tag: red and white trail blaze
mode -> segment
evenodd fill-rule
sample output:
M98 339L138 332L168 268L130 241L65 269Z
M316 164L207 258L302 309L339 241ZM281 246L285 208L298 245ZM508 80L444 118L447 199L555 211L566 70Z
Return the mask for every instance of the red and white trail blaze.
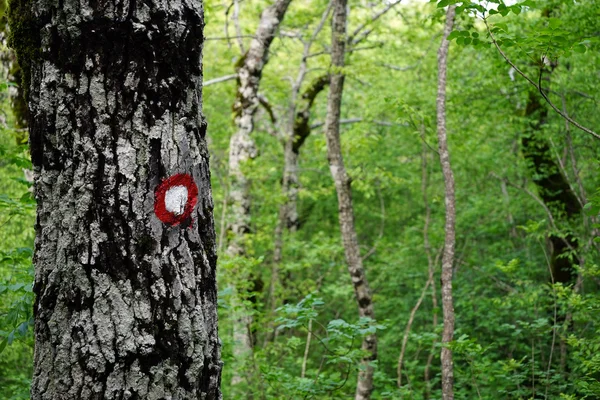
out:
M156 215L163 223L175 226L187 220L190 216L197 202L198 189L192 177L188 174L176 174L162 181L157 187L155 191L155 201L154 210Z

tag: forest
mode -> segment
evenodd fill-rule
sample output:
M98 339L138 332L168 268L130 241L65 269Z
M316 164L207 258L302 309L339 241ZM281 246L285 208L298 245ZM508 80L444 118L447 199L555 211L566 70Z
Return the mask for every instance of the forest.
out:
M172 0L0 0L0 399L374 399L600 399L600 2L593 0Z

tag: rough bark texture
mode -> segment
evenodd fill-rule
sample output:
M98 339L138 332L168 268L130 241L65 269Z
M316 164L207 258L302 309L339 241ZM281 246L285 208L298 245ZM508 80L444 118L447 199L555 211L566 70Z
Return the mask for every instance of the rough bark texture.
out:
M348 269L351 276L360 317L368 317L374 320L374 312L372 296L364 270L354 223L354 214L351 193L351 180L345 168L342 153L339 128L344 77L343 72L346 37L347 0L335 0L334 5L332 31L332 50L331 54L332 68L327 108L326 129L327 150L330 169L337 191L340 228ZM361 361L362 367L359 373L355 396L356 400L370 399L373 388L374 367L370 364L377 359L377 338L374 333L363 338L362 348L367 354Z
M158 1L12 0L18 54L30 85L29 93L31 153L35 174L35 191L38 204L35 259L35 363L31 394L33 400L129 399L220 399L220 346L217 333L216 254L212 199L201 97L203 29L202 2L186 0ZM164 178L177 173L191 174L199 190L197 205L190 218L177 226L164 225L154 214L155 188ZM36 48L23 49L23 42Z
M254 127L254 117L260 103L258 91L263 69L268 60L270 45L289 5L292 0L279 0L274 4L263 11L255 36L250 43L248 50L238 62L237 71L237 95L233 107L236 130L230 141L229 154L229 175L230 179L229 202L229 219L228 224L229 240L227 248L227 255L231 257L240 257L246 255L244 237L250 230L250 208L251 204L249 182L243 170L243 164L256 157L258 153L254 140L251 135ZM242 367L244 361L252 352L252 339L250 329L252 318L250 312L243 310L242 302L237 298L238 308L242 309L242 314L234 323L233 334L234 346L233 351L234 357L238 362L238 370ZM236 371L232 378L232 385L237 385L243 381L240 372Z
M447 61L449 45L448 36L452 30L455 16L455 5L448 6L441 45L438 51L438 77L437 100L437 129L440 160L444 177L445 189L445 206L446 210L445 223L445 242L443 250L441 280L442 302L444 324L442 336L441 364L442 368L442 395L444 400L454 400L453 385L453 370L452 351L446 346L452 341L454 332L454 313L452 287L453 266L455 249L455 221L456 217L455 200L455 188L453 172L451 166L447 141L446 122L446 89Z

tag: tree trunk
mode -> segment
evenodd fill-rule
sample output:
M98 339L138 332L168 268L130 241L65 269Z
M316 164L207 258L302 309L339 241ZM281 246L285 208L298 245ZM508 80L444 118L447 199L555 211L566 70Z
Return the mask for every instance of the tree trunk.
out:
M567 179L557 164L551 151L549 142L543 137L542 130L547 123L548 115L548 110L545 104L536 92L530 92L525 112L525 116L533 119L529 130L523 135L521 140L524 157L528 162L528 166L533 176L533 180L537 187L539 195L549 209L565 216L569 219L580 215L582 207L576 195L572 189ZM575 254L572 258L566 255L578 249L578 244L573 235L569 234L564 237L549 235L551 272L553 281L568 284L574 283L576 274L576 266L580 264Z
M269 300L271 304L271 312L275 311L277 304L276 299L276 290L279 280L279 271L283 256L283 237L285 228L292 233L297 231L300 225L297 208L299 185L299 164L300 148L310 133L310 111L316 97L325 87L329 82L329 75L323 75L314 81L301 97L301 109L296 112L297 106L294 98L291 108L291 114L293 118L291 133L288 137L284 138L284 164L282 184L282 190L284 197L284 203L280 205L278 220L275 231L273 263L271 270L271 279L269 293ZM289 275L286 280L290 280Z
M250 208L249 183L242 169L243 164L257 156L257 148L251 135L254 127L254 116L259 105L258 90L263 69L268 60L269 48L275 36L276 31L289 5L292 0L278 0L275 4L268 8L262 13L255 37L251 42L248 50L240 60L237 75L238 84L237 97L233 107L235 115L234 120L237 130L231 139L229 153L229 174L231 179L230 198L231 196L230 208L231 218L229 228L231 235L227 251L230 256L245 255L243 240L243 236L249 232Z
M335 0L334 5L332 29L332 49L331 54L332 70L327 108L326 129L327 150L330 169L337 191L340 228L349 272L351 276L360 316L374 319L372 296L364 270L354 223L354 214L351 195L351 180L345 168L342 153L339 128L344 77L343 72L346 37L347 0ZM373 388L373 382L374 368L372 364L377 359L377 339L376 334L370 334L363 339L362 348L366 354L361 361L362 367L359 373L355 396L355 400L363 400L370 399Z
M11 18L15 46L29 86L31 149L38 206L35 253L35 355L31 399L220 399L220 346L217 333L216 254L213 209L201 92L202 78L203 16L202 3L185 0L130 2L11 0ZM168 190L171 183L179 189Z
M446 210L445 223L445 241L442 259L441 283L443 316L444 322L442 337L441 363L442 369L442 395L444 400L454 400L453 385L453 368L452 353L447 345L453 340L454 328L454 312L452 288L452 281L455 244L455 221L456 217L455 200L455 186L453 172L451 166L447 141L446 122L446 89L447 61L449 45L448 36L452 30L455 16L455 5L448 6L441 45L438 51L438 77L437 100L437 127L440 161L444 177L445 189L445 206Z
M237 66L237 93L235 102L233 106L236 131L231 138L229 150L230 203L229 212L230 216L228 226L229 240L226 252L229 257L242 257L246 254L245 243L245 236L250 230L250 209L251 203L249 182L243 170L243 165L256 157L258 153L254 140L251 135L254 127L254 117L260 103L258 95L258 91L263 69L268 61L270 45L289 5L292 0L280 0L263 11L255 36L250 43L248 51L242 56ZM250 328L253 320L250 310L245 310L243 304L240 294L234 300L238 305L240 315L234 317L233 337L234 343L233 349L234 357L238 363L232 377L232 385L237 385L242 382L241 372L244 362L252 353L252 340ZM262 286L257 277L246 277L240 274L237 278L241 280L253 280L255 289Z

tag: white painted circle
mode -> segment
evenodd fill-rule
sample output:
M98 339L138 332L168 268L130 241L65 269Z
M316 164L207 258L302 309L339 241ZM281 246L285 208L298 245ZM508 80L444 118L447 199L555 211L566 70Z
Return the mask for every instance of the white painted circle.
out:
M179 215L183 215L188 199L188 190L186 186L181 185L179 186L174 186L168 189L165 195L165 206L166 210L174 214Z

